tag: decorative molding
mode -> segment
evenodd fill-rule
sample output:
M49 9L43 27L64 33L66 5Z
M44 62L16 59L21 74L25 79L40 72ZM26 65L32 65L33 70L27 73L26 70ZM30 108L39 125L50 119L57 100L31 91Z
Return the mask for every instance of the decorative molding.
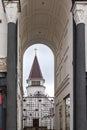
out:
M0 58L0 72L6 72L7 70L7 58L6 57L4 58Z
M70 78L68 73L65 78L62 82L58 87L56 90L55 95L55 97L58 97L61 93L70 83Z
M72 10L72 11L74 18L75 21L77 26L79 23L84 23L85 24L87 16L87 2L75 2L74 6Z

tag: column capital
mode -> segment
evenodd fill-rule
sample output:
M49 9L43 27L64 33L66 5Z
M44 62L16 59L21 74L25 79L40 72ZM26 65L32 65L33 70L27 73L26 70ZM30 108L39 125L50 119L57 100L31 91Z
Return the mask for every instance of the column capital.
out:
M74 18L75 21L76 23L77 26L79 23L84 23L85 24L87 16L87 2L75 2L74 6L73 7L72 11Z
M7 22L10 23L8 22L16 23L18 17L19 5L18 1L11 1L13 2L9 1L11 2L5 1L4 4L6 14L7 18Z

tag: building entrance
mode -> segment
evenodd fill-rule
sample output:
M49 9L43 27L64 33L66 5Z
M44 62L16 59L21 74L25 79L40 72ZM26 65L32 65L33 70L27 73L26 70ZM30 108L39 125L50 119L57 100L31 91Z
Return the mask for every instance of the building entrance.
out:
M33 127L37 128L35 129L37 130L39 126L39 119L33 119Z

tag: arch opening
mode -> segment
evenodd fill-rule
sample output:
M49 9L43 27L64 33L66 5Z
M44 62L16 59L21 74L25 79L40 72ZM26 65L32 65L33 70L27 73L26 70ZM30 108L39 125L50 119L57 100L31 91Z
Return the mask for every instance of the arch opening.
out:
M27 83L26 81L28 78L33 62L35 56L35 52L36 53L38 60L40 67L40 68L42 72L43 78L45 79L45 83L44 86L46 86L46 94L48 94L50 96L54 97L54 55L52 51L49 47L45 45L40 43L36 43L36 44L29 46L24 53L23 60L23 89L25 90L26 85L27 87ZM36 48L37 50L37 52L36 52L35 51Z
M26 87L26 92L24 91L23 101L24 100L25 100L23 103L23 118L27 120L23 121L23 126L24 128L28 127L29 129L34 128L49 129L54 129L54 92L54 56L50 48L45 45L38 43L40 44L35 44L29 47L25 52L23 58L23 86L25 91L25 85ZM26 78L27 80L27 84L25 84L26 82ZM31 116L28 115L30 114ZM26 118L24 117L27 116ZM48 122L50 123L45 123ZM26 114L25 112L26 110Z
M42 4L43 2L40 0L34 3L34 0L31 1L27 0L25 2L22 0L21 0L22 10L22 15L20 15L19 24L20 29L19 31L20 37L19 41L20 41L22 59L24 53L27 48L36 43L41 43L46 45L50 47L52 50L54 54L54 63L55 61L54 70L54 76L55 74L54 80L55 88L54 86L55 92L54 91L55 99L55 114L56 112L55 121L55 129L58 130L63 129L66 127L68 127L72 130L73 128L73 104L70 104L70 102L73 102L73 68L72 64L73 58L73 47L72 28L72 13L70 12L72 5L72 4L71 0L69 0L67 3L67 0L60 0L62 1L55 0L50 2L50 0L46 1ZM66 107L68 107L68 111L71 116L72 117L68 118L65 112L66 111ZM62 117L62 119L59 115L61 111ZM64 118L65 122L63 120ZM60 125L58 123L59 121ZM69 118L69 122L68 121Z

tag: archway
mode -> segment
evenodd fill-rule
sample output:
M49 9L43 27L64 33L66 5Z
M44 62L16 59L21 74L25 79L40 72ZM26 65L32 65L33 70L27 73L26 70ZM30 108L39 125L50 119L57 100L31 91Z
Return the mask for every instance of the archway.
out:
M47 0L41 1L42 0L34 1L35 0L30 1L26 0L26 2L22 1L21 2L22 10L22 14L20 15L19 24L19 29L20 27L19 34L19 47L20 45L19 52L20 52L19 55L20 58L23 58L23 54L25 50L28 46L32 45L35 43L44 43L52 49L54 53L55 61L55 95L55 114L56 112L55 121L55 129L58 130L60 129L60 127L57 122L60 120L58 115L60 106L62 105L62 111L63 115L62 122L64 118L64 120L66 120L65 110L65 103L67 99L67 98L69 95L72 103L73 101L73 68L72 64L73 58L73 46L72 27L72 14L70 11L72 6L72 2L70 1L64 0L60 1L56 0L55 1L51 0L45 1ZM70 114L71 114L70 124L70 128L73 129L73 104L71 104ZM67 127L64 125L67 125L63 121L62 128ZM22 61L21 59L20 63L21 69L22 67Z
M53 50L55 58L55 114L56 112L55 119L55 129L59 130L60 129L64 129L68 127L69 123L70 129L82 130L87 128L87 84L86 79L87 81L87 63L85 63L85 49L86 51L85 44L86 40L85 35L85 25L87 25L87 2L82 0L74 0L70 1L64 0L59 1L57 0L36 0L38 1L32 0L0 0L1 5L0 8L1 10L0 15L2 18L0 21L0 26L6 27L0 30L1 34L0 35L2 43L0 46L2 47L0 62L0 66L1 76L0 81L1 88L3 80L7 78L7 82L3 82L7 87L7 117L6 115L7 120L7 124L6 129L8 130L17 129L21 129L22 115L21 116L22 108L22 95L23 93L22 88L23 82L22 84L23 68L23 54L26 48L32 44L40 42L47 45ZM17 21L18 7L18 3L21 4L21 12L19 15ZM4 10L8 15L8 22L6 19L6 15L4 15ZM66 109L68 106L68 110L71 113L67 113ZM72 16L72 12L74 17L75 22L74 23ZM7 72L7 76L2 72ZM8 41L6 35L8 32ZM8 25L8 30L6 34L7 28ZM18 27L18 33L16 32ZM71 100L71 106L69 105ZM6 44L6 40L7 42L9 44ZM16 113L18 109L18 114ZM74 125L72 124L74 120ZM7 50L7 55L6 52L6 48ZM6 61L7 58L7 63ZM74 119L73 117L74 114Z
M54 107L54 58L53 53L50 48L45 45L39 43L31 46L25 51L23 58L23 76L24 81L23 86L24 84L24 89L25 91L25 88L27 93L24 92L23 101L23 128L33 129L36 127L38 127L38 129L44 129L48 128L52 129L54 127L53 123L54 117L53 113L49 113L49 110L53 111ZM35 127L34 122L37 121L38 121L37 125ZM30 117L28 113L30 113L31 116ZM42 74L38 76L38 74ZM26 80L27 78L27 82L26 84ZM35 74L36 75L36 79L35 76ZM37 48L37 53L36 51ZM33 108L32 106L33 103ZM31 74L32 76L30 76ZM33 75L34 77L32 77ZM27 112L27 116L26 114ZM39 67L36 67L37 66ZM31 77L33 78L30 78Z
M26 89L25 88L27 87L27 83L26 81L28 78L32 64L34 59L35 53L36 53L40 66L42 73L43 77L45 80L45 84L44 84L46 87L46 94L47 94L51 97L55 96L54 95L54 58L53 53L49 47L43 44L39 43L38 43L36 44L35 44L26 49L26 50L23 57L23 82L24 94L26 93ZM35 49L37 49L37 52L35 52Z

